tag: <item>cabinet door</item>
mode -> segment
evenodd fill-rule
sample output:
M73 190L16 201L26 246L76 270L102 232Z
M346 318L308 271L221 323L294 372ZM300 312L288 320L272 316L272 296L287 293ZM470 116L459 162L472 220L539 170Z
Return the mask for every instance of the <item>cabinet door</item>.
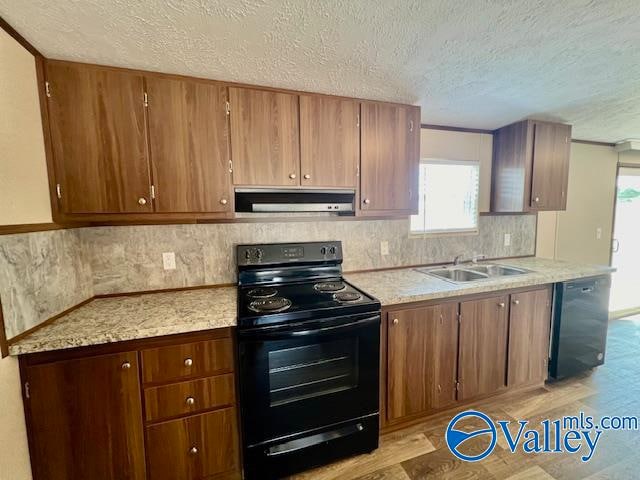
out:
M138 364L136 352L128 352L26 367L25 373L29 388L29 395L25 402L28 416L33 473L36 480L83 480L90 479L113 480L141 480L145 478L145 466Z
M541 122L534 122L534 136L531 199L530 208L537 210L566 210L566 203L571 134L571 126L567 125Z
M155 480L201 480L216 474L236 470L239 463L236 412L235 408L226 408L208 413L188 417L184 419L159 423L147 428L147 438L149 473L149 478Z
M226 113L227 91L226 87L210 83L149 77L147 81L150 149L154 175L156 212L227 212L231 210L231 189L228 126L228 117Z
M300 96L300 103L301 173L301 184L305 186L356 187L360 152L359 103L352 100L318 96Z
M56 167L56 179L61 187L61 206L64 213L138 213L151 211L149 163L147 158L143 76L80 65L47 62L46 78L50 85L49 112L52 146Z
M233 183L237 185L296 186L300 184L299 179L300 154L299 147L299 123L298 96L289 94L241 88L229 88L230 101L231 147L233 163Z
M364 102L361 106L361 206L363 211L396 212L417 212L418 204L419 148L420 123L419 108Z
M464 400L493 393L504 387L506 379L508 320L508 294L485 299L463 302L460 307L461 316L460 329L459 358L459 378L460 386L459 399Z
M448 406L456 401L455 387L457 371L457 349L458 339L457 302L427 307L389 312L388 336L387 401L387 417L391 420Z
M549 343L549 333L551 317L551 288L545 288L511 295L509 338L508 385L510 387L542 382L547 378L547 366Z

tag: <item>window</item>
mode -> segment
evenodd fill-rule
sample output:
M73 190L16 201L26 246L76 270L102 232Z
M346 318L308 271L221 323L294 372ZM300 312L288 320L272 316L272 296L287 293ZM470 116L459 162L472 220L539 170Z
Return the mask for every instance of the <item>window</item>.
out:
M410 225L411 234L419 234L457 232L478 232L479 161L459 161L436 159L428 159L421 160L419 175L419 214L411 216Z

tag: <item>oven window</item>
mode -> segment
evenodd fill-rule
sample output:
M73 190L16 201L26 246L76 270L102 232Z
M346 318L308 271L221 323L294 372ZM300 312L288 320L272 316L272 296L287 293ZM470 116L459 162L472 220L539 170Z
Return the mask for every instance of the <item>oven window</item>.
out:
M358 338L356 337L270 351L268 355L269 367L270 403L272 407L311 398L356 388L358 384Z

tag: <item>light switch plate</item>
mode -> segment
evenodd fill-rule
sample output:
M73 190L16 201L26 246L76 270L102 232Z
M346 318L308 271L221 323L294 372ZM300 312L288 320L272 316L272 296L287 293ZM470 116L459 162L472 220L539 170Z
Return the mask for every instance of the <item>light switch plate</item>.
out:
M510 233L505 233L504 236L504 246L507 247L511 245L511 237Z
M164 252L162 254L163 266L164 270L175 270L176 268L176 264L175 253L173 252Z
M380 251L382 256L390 255L389 254L389 245L388 241L381 241L380 244Z

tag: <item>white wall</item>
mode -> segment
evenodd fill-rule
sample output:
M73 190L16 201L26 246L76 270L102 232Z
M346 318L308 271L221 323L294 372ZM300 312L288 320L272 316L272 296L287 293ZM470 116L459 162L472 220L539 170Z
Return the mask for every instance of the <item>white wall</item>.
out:
M0 197L0 224L4 225L34 223L47 223L52 221L51 214L44 145L37 87L35 61L33 56L4 31L0 28Z
M48 192L47 177L34 57L0 28L0 225L32 223L47 223L52 221ZM31 475L17 358L0 359L0 398L2 402L0 409L0 480L30 480Z
M421 133L421 157L438 158L442 159L480 161L480 179L479 212L490 212L491 171L493 140L493 136L489 134L474 133L429 129L422 128Z
M613 147L572 143L571 150L567 204L567 210L560 212L542 212L538 214L537 256L593 264L608 264L609 260L614 204L614 197L618 156ZM600 239L596 234L601 229Z

